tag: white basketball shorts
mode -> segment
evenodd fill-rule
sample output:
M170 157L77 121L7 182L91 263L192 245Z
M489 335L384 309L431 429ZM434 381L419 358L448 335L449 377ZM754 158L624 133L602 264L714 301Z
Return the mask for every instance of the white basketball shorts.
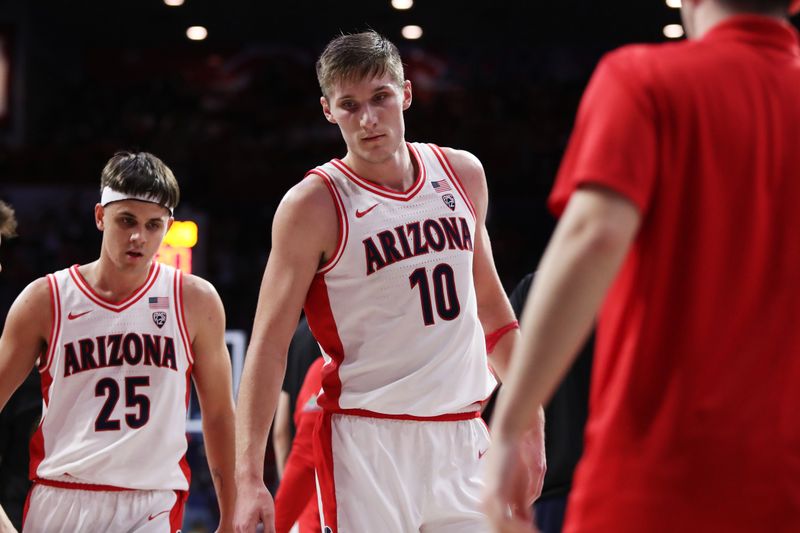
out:
M180 533L187 492L170 490L155 490L151 491L135 490L111 491L83 490L43 485L36 482L29 494L23 521L23 533L76 533L81 532L130 533Z
M489 433L483 421L474 414L451 415L457 419L448 421L420 421L325 413L317 428L315 459L323 533L361 533L370 532L393 533L484 533L490 530L481 508L484 455L489 447Z

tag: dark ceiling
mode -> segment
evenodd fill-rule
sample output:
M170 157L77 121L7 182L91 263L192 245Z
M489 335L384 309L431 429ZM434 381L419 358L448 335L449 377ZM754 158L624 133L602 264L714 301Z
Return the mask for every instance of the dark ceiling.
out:
M161 45L189 45L183 33L189 25L203 25L209 29L209 38L201 47L226 47L254 41L291 44L325 42L338 31L348 32L370 27L398 40L400 28L406 24L419 24L425 32L420 45L504 46L502 44L545 43L560 44L598 42L610 45L635 41L664 41L661 30L665 24L680 22L677 10L668 8L662 0L632 0L603 2L594 0L522 1L496 1L417 0L409 11L397 11L391 7L389 0L299 0L281 1L259 0L187 0L182 7L166 7L161 0L47 0L26 3L27 17L34 27L48 29L90 46L131 47L149 47ZM0 0L0 10L13 8L24 0Z

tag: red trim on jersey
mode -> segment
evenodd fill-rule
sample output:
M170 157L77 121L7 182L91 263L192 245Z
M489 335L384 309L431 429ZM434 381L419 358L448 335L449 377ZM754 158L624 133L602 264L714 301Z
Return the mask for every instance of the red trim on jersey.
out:
M42 397L46 408L49 404L49 394L53 379L51 372L52 361L55 353L55 340L60 330L61 319L60 296L56 279L51 273L47 277L51 295L51 308L53 317L44 366L40 367L40 373ZM46 412L29 442L29 479L36 479L38 468L44 458L44 438L42 429L46 416Z
M187 367L186 376L186 383L185 387L186 391L185 398L185 406L184 419L188 412L191 393L191 376L193 365L191 364ZM185 453L179 462L179 466L187 482L187 488L190 487L191 477L191 470ZM188 439L185 435L184 437L187 441L185 445L188 450Z
M183 300L182 273L179 269L175 269L173 288L175 299L175 306L177 314L178 326L179 332L182 338L188 361L190 368L193 364L195 356L193 348L186 323Z
M181 531L185 506L186 501L188 497L188 491L183 491L175 490L176 501L171 510L169 515L170 533L177 533Z
M87 282L78 269L78 265L73 265L69 270L70 275L80 290L94 303L104 308L118 313L125 310L134 304L146 294L155 282L158 276L160 269L160 264L153 260L147 277L143 284L137 289L127 298L120 302L111 302L96 293L92 287Z
M405 143L418 165L418 171L416 179L413 185L405 192L399 192L388 188L361 177L353 170L342 161L338 159L330 160L332 164L354 183L367 191L380 196L400 201L408 201L415 197L422 188L426 180L426 170L421 158L414 147L409 143Z
M334 467L332 445L331 413L324 413L318 420L315 430L314 449L314 456L317 479L319 486L319 495L321 503L321 515L324 526L329 527L332 533L338 533L338 522L334 474Z
M40 374L44 374L49 371L56 350L55 345L56 335L60 332L61 316L61 304L57 281L53 274L47 274L47 280L50 288L52 319L51 328L45 360L40 365ZM47 404L49 398L45 397L45 403Z
M443 169L455 186L457 191L465 201L469 210L475 219L476 217L476 210L461 181L449 160L440 147L434 144L428 144L434 153Z
M331 411L331 413L355 416L371 418L412 421L429 422L444 422L468 420L481 417L480 411L471 411L460 413L451 413L434 416L419 416L404 414L389 414L376 412L363 409L338 409Z
M44 446L43 425L47 415L45 414L39 423L35 432L31 438L29 445L29 455L30 459L29 468L29 479L36 479L38 467L44 459L45 451ZM42 396L46 407L49 405L49 391L54 379L49 368L41 373L41 384Z
M330 271L338 262L342 255L349 236L349 223L345 211L344 204L331 176L319 167L308 172L306 175L314 174L320 177L328 189L333 199L336 210L339 217L339 226L337 229L337 244L333 255L322 265L318 268L318 272L324 273Z
M42 485L65 489L95 491L122 492L132 491L137 489L124 488L109 485L91 484L76 482L70 482L40 478L37 477L33 479L33 483Z
M324 351L332 359L322 367L322 392L318 399L318 403L323 409L338 410L342 385L338 373L338 369L344 359L344 349L331 308L326 283L323 275L318 273L313 279L309 289L304 307L310 329Z

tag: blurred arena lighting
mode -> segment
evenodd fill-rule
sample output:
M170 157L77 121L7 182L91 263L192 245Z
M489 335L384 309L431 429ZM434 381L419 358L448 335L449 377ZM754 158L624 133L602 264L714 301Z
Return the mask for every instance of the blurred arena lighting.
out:
M422 28L417 25L408 25L403 27L401 31L402 36L407 39L412 40L418 39L422 36L423 32Z
M663 32L664 36L671 39L676 39L680 38L684 36L684 31L683 27L679 24L669 24L664 27Z
M681 6L681 0L666 0L666 5L671 8L680 8Z
M405 10L410 9L413 5L413 0L392 0L391 3L392 7L398 10Z
M175 220L166 235L163 242L172 246L177 246L189 248L194 247L198 239L198 225L193 221L181 221Z
M184 4L184 0L163 0L165 5L172 7L176 7L181 6Z
M199 41L203 40L207 37L208 33L206 28L202 26L190 26L186 31L186 35L190 40Z

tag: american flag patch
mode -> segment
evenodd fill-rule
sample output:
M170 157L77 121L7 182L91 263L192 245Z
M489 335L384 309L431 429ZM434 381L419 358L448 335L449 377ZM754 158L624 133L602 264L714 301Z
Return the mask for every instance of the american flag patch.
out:
M452 190L450 184L445 180L441 180L439 181L431 181L431 184L434 190L438 193L440 193Z
M148 302L149 300L149 309L169 309L169 301L168 297L149 297Z

